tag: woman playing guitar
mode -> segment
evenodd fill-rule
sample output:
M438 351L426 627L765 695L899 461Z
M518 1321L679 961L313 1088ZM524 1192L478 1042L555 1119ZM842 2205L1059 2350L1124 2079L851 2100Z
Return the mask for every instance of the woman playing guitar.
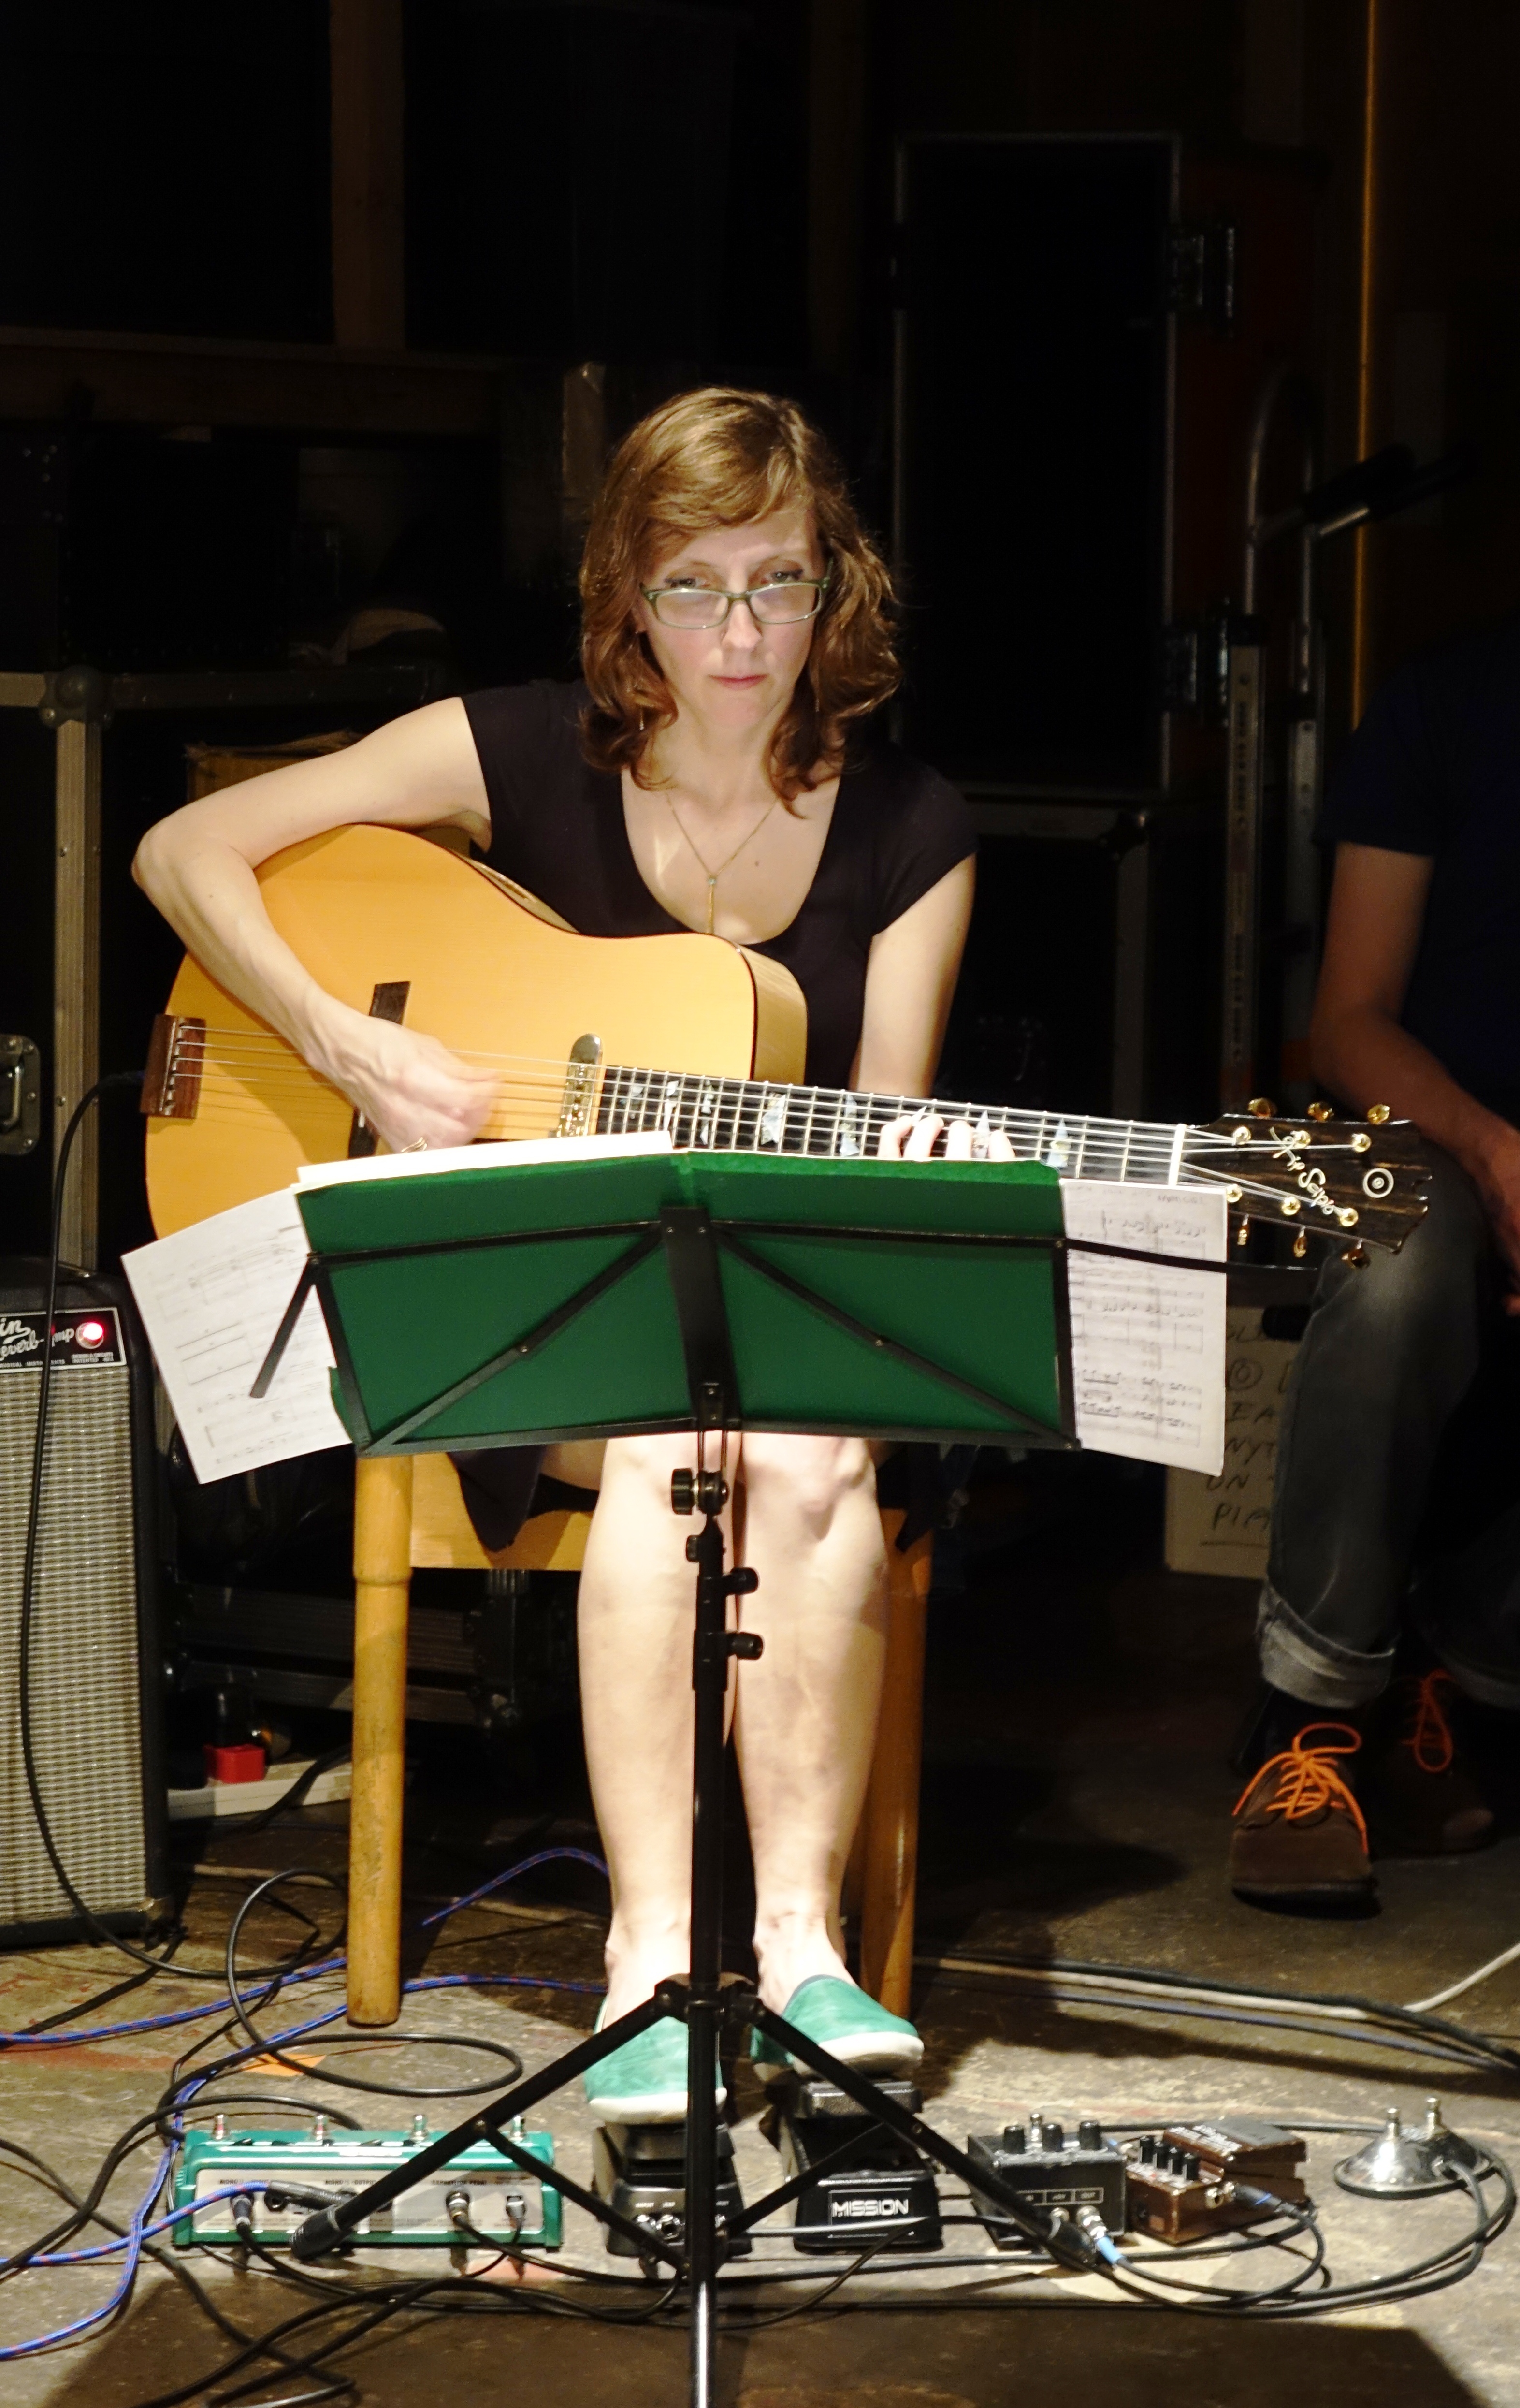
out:
M972 905L974 838L964 804L945 781L885 745L866 751L850 740L898 681L886 615L891 587L824 441L790 403L714 388L681 396L635 427L615 454L590 526L581 571L583 684L505 689L420 709L340 752L285 767L192 804L150 830L135 865L139 882L205 968L347 1096L391 1149L466 1143L487 1120L495 1082L423 1034L361 1014L320 988L270 924L253 871L279 850L351 823L462 826L495 866L590 936L708 931L783 962L809 1004L808 1082L911 1096L929 1094ZM759 1985L766 2002L863 2070L905 2071L922 2055L917 2034L853 1985L841 1956L839 1892L868 1777L881 1682L885 1574L870 1453L860 1440L749 1435L741 1442L746 1556L761 1582L741 1608L766 1652L735 1674L735 1731L753 1852ZM671 1469L694 1460L688 1435L550 1449L545 1469L598 1493L580 1591L580 1660L588 1765L613 1883L606 2016L625 2014L687 1962L691 1730L690 1574L668 1501ZM587 2079L593 2109L607 2121L678 2120L685 2114L685 2030L667 2021L620 2050ZM466 1489L485 1536L501 1545L525 1509L537 1458L468 1458ZM941 1125L929 1117L893 1123L882 1150L926 1155Z

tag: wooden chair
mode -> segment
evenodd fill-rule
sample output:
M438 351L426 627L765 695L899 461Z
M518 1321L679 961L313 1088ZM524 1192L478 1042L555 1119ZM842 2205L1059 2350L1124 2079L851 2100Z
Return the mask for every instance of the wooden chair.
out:
M487 1558L467 1518L456 1474L445 1455L365 1459L357 1467L354 1552L355 1595L348 1978L348 2014L353 2024L371 2028L394 2022L400 2008L400 1937L409 1581L413 1568L580 1570L590 1514L560 1510L534 1515L506 1556ZM882 1518L890 1573L890 1601L883 1698L867 1801L846 1892L861 1917L860 1967L863 1985L894 2013L907 2014L912 1971L925 1614L932 1545L927 1535L904 1553L895 1543L903 1514L885 1509Z

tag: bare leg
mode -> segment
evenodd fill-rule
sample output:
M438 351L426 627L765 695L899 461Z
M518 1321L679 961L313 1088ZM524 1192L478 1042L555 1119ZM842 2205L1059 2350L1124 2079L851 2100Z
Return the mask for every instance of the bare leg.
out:
M765 1637L764 1656L738 1670L736 1729L752 1842L756 1891L755 1945L765 2002L782 2011L799 1984L818 1974L846 1979L839 1906L844 1867L865 1798L881 1692L886 1610L885 1569L872 1462L864 1440L753 1435L744 1440L747 1558L760 1575L759 1590L741 1603L743 1624Z
M694 1526L671 1513L670 1470L695 1463L695 1443L689 1435L609 1440L581 1582L579 1613L581 1686L585 1743L595 1812L611 1874L613 1916L607 1944L608 2021L647 2000L661 1978L688 1969L693 1750L692 1647L695 1572L684 1557L684 1540Z
M764 1658L738 1671L737 1733L754 1861L757 1906L755 1945L766 2002L782 2009L801 1982L818 1973L845 1979L838 1904L843 1870L868 1781L884 1651L885 1574L871 1460L862 1440L754 1435L744 1440L745 1557L760 1574L760 1590L743 1604L744 1622L766 1640ZM695 1460L690 1436L609 1441L581 1585L580 1642L583 1724L595 1806L612 1876L613 1914L607 1949L609 2021L646 1999L662 1977L688 1967L691 1826L693 1580L682 1544L691 1526L669 1511L669 1471Z

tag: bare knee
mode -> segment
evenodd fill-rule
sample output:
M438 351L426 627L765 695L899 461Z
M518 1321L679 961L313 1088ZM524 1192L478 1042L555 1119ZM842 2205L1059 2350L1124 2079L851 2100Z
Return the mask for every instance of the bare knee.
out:
M815 1543L825 1539L840 1514L863 1500L875 1503L875 1470L867 1442L861 1439L815 1436L752 1435L744 1438L743 1478L751 1509L770 1517L783 1516L800 1528L800 1535Z
M668 1504L670 1475L675 1469L695 1466L696 1441L693 1433L649 1433L607 1440L599 1483L603 1491L636 1486L659 1495Z

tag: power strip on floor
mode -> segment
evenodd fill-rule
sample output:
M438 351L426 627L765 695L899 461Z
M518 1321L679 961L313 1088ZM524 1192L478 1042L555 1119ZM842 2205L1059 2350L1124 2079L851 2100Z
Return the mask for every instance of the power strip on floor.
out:
M257 1813L278 1803L310 1768L311 1757L284 1757L258 1782L211 1782L194 1788L170 1788L167 1793L167 1812L170 1822L235 1818ZM301 1802L306 1805L318 1805L349 1799L351 1787L351 1765L346 1762L329 1768L317 1776Z

